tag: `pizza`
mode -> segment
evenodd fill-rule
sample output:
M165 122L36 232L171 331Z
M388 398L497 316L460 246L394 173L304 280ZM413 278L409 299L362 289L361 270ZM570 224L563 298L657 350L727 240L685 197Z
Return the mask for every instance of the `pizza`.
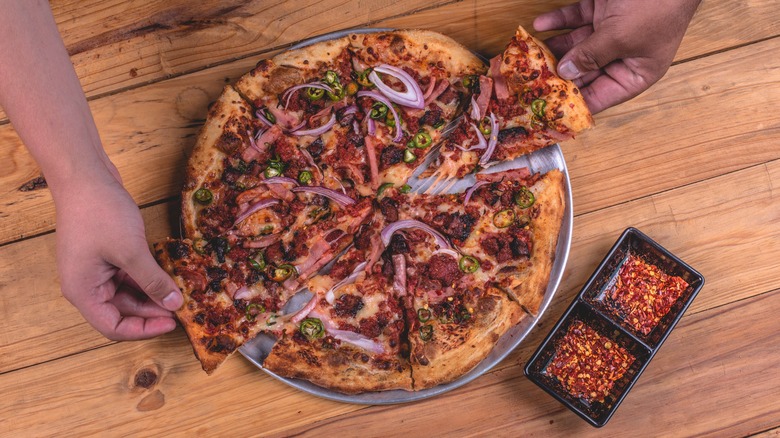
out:
M182 290L185 300L177 315L204 370L210 374L242 345L263 332L277 339L262 366L280 376L301 379L343 393L392 390L420 390L453 381L479 364L508 330L539 310L549 280L564 211L565 176L557 168L541 174L522 167L497 172L489 166L513 159L572 136L593 122L576 86L555 76L555 60L544 46L520 28L505 50L488 64L452 39L430 31L410 30L358 33L294 49L261 61L213 102L186 167L182 199L182 236L154 243L154 255ZM433 194L408 184L420 173L448 186L469 175L477 183L461 193Z

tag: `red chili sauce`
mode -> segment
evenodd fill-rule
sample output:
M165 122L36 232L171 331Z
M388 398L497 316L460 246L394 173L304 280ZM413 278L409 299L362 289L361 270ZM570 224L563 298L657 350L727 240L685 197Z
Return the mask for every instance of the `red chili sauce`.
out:
M663 272L656 266L648 263L636 256L630 254L619 272L613 285L606 290L604 300L606 307L637 332L647 336L658 324L663 316L667 314L672 306L688 287L688 283L678 276L671 276Z
M591 402L604 402L617 381L622 378L636 358L624 348L612 340L601 335L592 328L579 320L575 320L570 326L566 334L556 345L556 352L551 361L546 368L546 373L556 378L570 395Z

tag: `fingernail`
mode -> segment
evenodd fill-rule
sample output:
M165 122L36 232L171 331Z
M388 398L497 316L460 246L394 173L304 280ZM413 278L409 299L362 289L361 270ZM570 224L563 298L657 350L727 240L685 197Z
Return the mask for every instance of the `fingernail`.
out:
M565 79L570 80L578 78L581 74L575 64L572 61L568 60L561 63L558 67L558 73L561 77Z
M173 311L177 310L182 306L183 302L183 298L180 292L174 291L167 295L162 301L163 307L169 310Z

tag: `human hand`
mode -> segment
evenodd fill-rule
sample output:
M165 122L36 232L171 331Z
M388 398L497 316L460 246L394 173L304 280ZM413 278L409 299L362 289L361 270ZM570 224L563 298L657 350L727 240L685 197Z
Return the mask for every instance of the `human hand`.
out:
M157 264L151 254L146 240L143 222L138 208L130 196L116 179L104 172L104 177L99 180L69 183L67 190L60 186L55 195L57 218L57 259L63 296L73 304L93 327L111 340L132 340L150 338L173 330L176 324L172 311L182 306L183 298L174 282Z
M550 38L545 42L560 60L557 71L560 76L573 81L580 88L592 113L596 113L637 96L659 80L666 72L671 64L685 32L700 0L662 0L651 2L640 0L582 0L577 3L543 14L536 18L533 24L536 31L572 29L570 32Z

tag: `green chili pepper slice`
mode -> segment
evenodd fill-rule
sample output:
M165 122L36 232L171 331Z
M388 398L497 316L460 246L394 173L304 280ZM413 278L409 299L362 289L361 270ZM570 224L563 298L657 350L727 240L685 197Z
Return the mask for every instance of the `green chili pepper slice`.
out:
M523 187L515 194L514 199L515 203L521 208L525 209L531 207L535 201L535 196L527 187Z
M394 186L394 184L389 182L388 183L384 183L381 185L380 186L377 191L377 196L381 196L385 190Z
M397 125L396 124L395 118L391 112L387 112L385 120L385 124L389 127L393 128Z
M310 340L314 340L323 337L324 333L323 325L321 320L317 318L305 318L301 323L299 328L302 334Z
M515 218L515 212L511 209L506 209L498 212L494 215L493 220L494 225L499 228L505 228L509 226L514 222Z
M412 141L414 145L414 147L422 149L431 146L432 142L432 138L431 135L424 131L420 131L414 136Z
M419 331L420 339L426 342L431 340L433 338L434 330L433 326L431 325L425 324L427 325L422 325L419 329Z
M338 101L344 97L345 93L344 87L339 84L334 84L330 86L333 90L333 92L327 92L328 97L332 101Z
M288 278L296 271L295 267L289 264L283 264L273 269L271 277L272 281L281 282Z
M261 304L257 303L251 303L246 307L245 316L248 321L255 321L256 316L266 311L265 307Z
M399 189L399 192L403 194L406 194L410 192L412 188L411 187L411 186L407 184L403 184Z
M277 168L275 168L270 166L265 170L264 174L266 178L277 177L275 176L279 176L283 173Z
M307 88L306 95L309 100L314 101L320 100L325 94L325 90L323 89L311 87Z
M213 199L213 196L211 191L205 188L200 188L194 192L194 199L199 203L203 205L207 205L211 203Z
M406 149L404 153L403 160L406 163L410 163L414 162L417 158L417 156L413 153L411 149Z
M202 254L206 254L206 247L207 243L204 239L200 238L197 238L193 241L192 246L195 252L202 255Z
M480 265L479 261L475 257L466 255L466 256L461 257L458 264L461 271L467 273L474 273L479 269Z
M545 100L543 99L536 99L531 102L531 107L533 114L541 118L543 118L545 114L545 109L547 104Z
M430 320L432 316L432 313L429 309L425 308L421 308L417 310L417 312L418 320L423 323L424 323Z
M480 131L481 132L485 135L490 135L492 131L492 126L491 119L488 117L484 117L480 122L478 127Z
M347 95L352 96L356 94L358 92L359 88L358 84L356 82L350 81L345 88L345 91Z
M258 270L256 271L261 271L265 269L267 265L264 259L264 257L262 253L258 253L255 257L252 257L248 258L248 260L253 269Z
M440 119L440 120L436 122L433 126L434 129L438 129L444 126L446 122L444 119Z
M368 77L372 70L373 69L369 68L365 70L357 73L356 80L358 84L366 88L373 87L373 84Z
M312 181L313 177L313 175L311 171L306 170L302 170L299 174L298 177L298 181L303 184L307 184Z
M263 110L264 115L268 121L269 121L273 124L277 123L276 122L276 118L267 108Z
M387 117L388 107L384 104L380 102L375 102L372 106L369 116L375 120L379 120Z
M340 84L339 76L336 72L332 70L327 70L324 76L324 82L330 85L336 84Z
M478 79L476 75L467 75L467 76L463 78L462 83L465 88L470 89L474 87L478 82Z

